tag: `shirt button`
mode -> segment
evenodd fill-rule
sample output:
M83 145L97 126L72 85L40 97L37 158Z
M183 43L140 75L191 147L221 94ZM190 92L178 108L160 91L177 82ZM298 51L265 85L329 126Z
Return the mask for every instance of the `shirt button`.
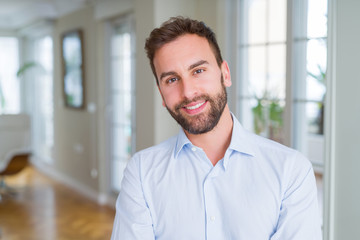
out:
M215 216L211 216L210 219L211 221L215 221L216 219L216 217Z
M197 148L193 147L190 149L194 152L197 150L195 149Z

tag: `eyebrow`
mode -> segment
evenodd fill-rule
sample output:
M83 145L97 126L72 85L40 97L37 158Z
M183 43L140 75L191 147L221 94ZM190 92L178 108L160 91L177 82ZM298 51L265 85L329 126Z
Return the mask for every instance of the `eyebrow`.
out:
M199 60L199 61L189 66L188 70L191 70L201 65L205 64L209 64L208 61L204 60Z
M168 71L170 72L165 72L160 75L160 80L161 80L166 77L171 75L175 75L177 74L173 71Z
M200 60L196 62L188 67L188 69L189 71L195 68L204 64L208 64L208 61L204 60ZM168 71L170 72L165 72L160 75L160 80L161 80L166 77L172 75L176 75L176 72L172 71Z

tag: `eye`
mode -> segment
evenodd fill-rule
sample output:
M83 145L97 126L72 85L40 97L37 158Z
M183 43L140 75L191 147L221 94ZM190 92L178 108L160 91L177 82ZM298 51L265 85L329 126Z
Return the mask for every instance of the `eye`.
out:
M194 75L201 73L205 71L204 69L198 69L194 71Z
M178 80L178 78L177 77L173 77L168 79L167 78L166 83L169 84L173 83Z

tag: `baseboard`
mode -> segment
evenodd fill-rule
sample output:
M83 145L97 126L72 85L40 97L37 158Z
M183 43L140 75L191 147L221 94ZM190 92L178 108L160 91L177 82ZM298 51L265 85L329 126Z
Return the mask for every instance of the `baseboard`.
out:
M77 192L101 205L106 205L110 207L115 208L116 198L103 193L100 193L93 189L85 185L61 172L49 165L40 161L34 160L36 159L31 159L31 164L35 166L40 172L57 181L67 186Z

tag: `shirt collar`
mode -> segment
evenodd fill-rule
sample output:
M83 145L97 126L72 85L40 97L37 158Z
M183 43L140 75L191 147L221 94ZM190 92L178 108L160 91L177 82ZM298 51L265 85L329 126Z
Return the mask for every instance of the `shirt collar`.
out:
M252 156L256 155L255 154L254 144L251 142L252 138L250 133L246 130L243 127L234 115L235 114L231 113L232 115L233 123L233 127L231 141L229 146L228 149L234 150L241 153Z
M254 150L254 145L251 143L250 138L251 140L250 133L246 130L244 129L233 113L231 113L233 121L233 127L231 141L229 146L228 149L236 151L247 155L254 156L255 151ZM192 144L186 135L182 128L181 127L178 135L174 151L174 157L177 158L180 152L184 147L185 146L189 144Z
M184 147L185 145L190 144L191 144L190 140L187 137L185 133L182 128L180 128L179 133L177 137L176 145L175 146L174 157L177 158L180 152Z

